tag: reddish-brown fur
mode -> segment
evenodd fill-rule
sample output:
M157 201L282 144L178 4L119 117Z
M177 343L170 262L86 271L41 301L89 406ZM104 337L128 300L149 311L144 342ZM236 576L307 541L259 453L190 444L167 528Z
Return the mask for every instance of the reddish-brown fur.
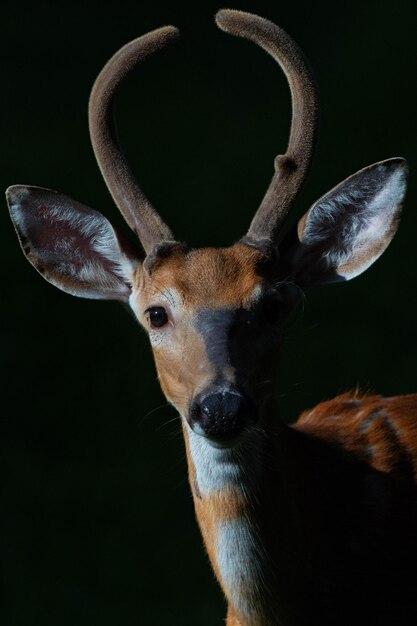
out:
M413 394L386 398L376 395L364 395L357 392L341 395L331 400L321 403L314 408L302 413L294 427L298 431L317 437L333 445L343 447L359 459L380 472L400 474L404 471L404 465L413 470L417 483L417 394Z
M155 294L159 288L168 289L172 288L180 292L183 298L183 304L186 309L193 310L199 307L231 307L240 306L246 302L250 297L254 287L261 282L261 278L257 271L257 266L263 258L260 252L241 243L237 243L229 247L217 248L189 249L178 247L167 258L161 259L159 263L150 273L144 272L139 267L140 279L140 285L137 291L145 291L146 295Z

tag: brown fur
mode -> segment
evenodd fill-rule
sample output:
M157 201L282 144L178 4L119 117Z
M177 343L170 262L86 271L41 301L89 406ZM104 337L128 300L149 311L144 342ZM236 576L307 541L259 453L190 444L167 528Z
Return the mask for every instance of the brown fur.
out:
M226 626L247 626L241 621L240 621L236 614L230 606L229 605L226 620Z
M257 272L257 266L263 258L260 252L240 243L226 248L205 248L194 250L175 248L170 256L163 260L151 274L143 276L143 287L148 294L157 294L158 289L176 289L182 294L184 308L193 311L199 307L234 307L248 304L254 287L262 281Z
M347 393L326 402L321 403L314 408L302 414L294 427L297 430L321 439L334 445L342 447L378 471L397 473L404 471L404 464L409 465L409 469L413 469L417 483L417 421L415 417L417 413L417 394L385 398L374 395L363 395L359 393Z

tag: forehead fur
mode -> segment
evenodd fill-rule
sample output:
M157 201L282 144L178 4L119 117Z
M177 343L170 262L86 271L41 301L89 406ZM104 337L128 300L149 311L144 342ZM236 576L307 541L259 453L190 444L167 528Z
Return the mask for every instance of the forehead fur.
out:
M152 272L151 281L157 289L176 289L188 304L197 307L202 306L225 307L238 306L250 301L255 287L261 283L262 279L257 272L257 268L263 256L257 251L243 244L239 243L227 248L206 248L187 251L180 249L176 250Z

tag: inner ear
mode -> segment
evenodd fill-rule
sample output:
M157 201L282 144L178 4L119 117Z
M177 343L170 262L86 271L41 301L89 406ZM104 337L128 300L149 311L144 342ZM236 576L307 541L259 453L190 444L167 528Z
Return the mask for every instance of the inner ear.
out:
M281 261L289 277L303 287L351 279L363 272L384 252L395 234L405 193L408 168L405 159L394 158L371 165L348 178L318 200L303 217L298 224L284 239L280 247Z
M11 216L25 256L44 278L64 291L73 295L96 299L114 299L128 301L134 273L141 261L140 255L127 240L118 233L103 215L62 194L44 188L15 185L7 190L7 198Z

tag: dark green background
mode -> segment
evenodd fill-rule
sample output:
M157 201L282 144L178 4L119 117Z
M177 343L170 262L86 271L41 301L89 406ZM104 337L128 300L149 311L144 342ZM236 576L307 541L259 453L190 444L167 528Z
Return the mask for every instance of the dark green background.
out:
M201 545L187 484L184 451L177 420L159 390L146 336L121 306L71 298L44 282L23 258L3 203L1 227L2 272L2 390L0 551L3 577L0 623L5 626L220 625L225 610ZM212 25L217 4L199 2L192 11L177 3L126 2L107 7L92 3L12 3L2 7L1 38L2 79L1 187L20 182L57 189L103 212L117 225L124 227L100 177L89 143L86 119L88 93L101 66L115 50L130 39L168 22L181 27L182 42L131 76L121 90L117 113L122 141L143 188L178 235L193 245L223 245L243 234L272 174L273 157L286 146L290 116L289 92L282 74L267 55L248 43L225 36ZM302 409L357 385L389 395L416 391L417 299L417 255L416 40L414 2L371 1L333 2L242 2L228 5L256 12L281 24L298 41L310 59L321 87L322 123L317 158L292 221L330 187L367 164L396 155L409 158L412 176L400 231L385 256L364 276L348 284L318 290L309 296L303 315L288 330L277 387L284 418L292 420Z

